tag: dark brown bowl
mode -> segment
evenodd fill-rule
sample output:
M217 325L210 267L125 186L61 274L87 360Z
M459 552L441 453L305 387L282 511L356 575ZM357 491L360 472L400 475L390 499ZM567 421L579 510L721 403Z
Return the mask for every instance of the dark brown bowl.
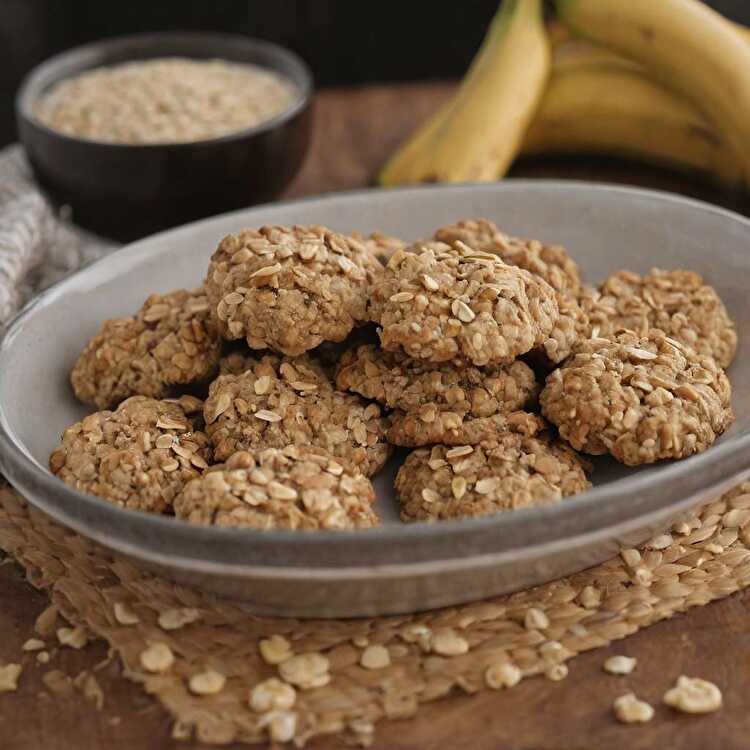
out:
M136 35L93 43L62 53L35 67L22 83L16 101L18 131L36 178L56 204L71 206L75 223L124 242L199 218L273 199L283 191L300 167L310 140L312 79L308 67L297 55L277 45L237 35L177 32ZM217 58L259 65L284 75L296 84L300 95L293 105L279 115L259 125L213 139L184 143L135 145L106 143L72 137L51 129L36 120L31 112L37 98L56 82L96 67L166 56L179 56L197 59Z

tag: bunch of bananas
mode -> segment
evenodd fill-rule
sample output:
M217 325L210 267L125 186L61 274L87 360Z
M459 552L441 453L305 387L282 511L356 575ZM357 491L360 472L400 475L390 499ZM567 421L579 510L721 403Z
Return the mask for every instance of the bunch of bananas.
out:
M729 185L750 184L750 30L732 23L697 0L556 0L557 21L545 27L542 0L504 0L491 24L482 45L454 96L404 143L383 168L378 179L384 185L426 182L492 181L504 176L517 154L570 153L614 154L701 172Z

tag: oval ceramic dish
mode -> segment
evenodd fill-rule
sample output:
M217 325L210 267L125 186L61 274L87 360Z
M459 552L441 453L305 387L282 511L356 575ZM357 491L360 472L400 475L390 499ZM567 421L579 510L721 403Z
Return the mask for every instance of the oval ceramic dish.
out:
M660 193L579 183L511 181L499 184L368 191L255 208L198 222L130 245L52 288L27 307L12 323L0 347L0 454L3 473L33 504L62 523L164 575L242 601L256 611L278 615L335 617L405 612L459 603L526 587L585 568L615 554L620 545L641 542L687 508L706 501L750 472L750 364L744 332L750 321L750 221L708 205ZM592 282L621 267L643 272L654 266L695 269L717 288L739 326L740 348L731 372L737 421L713 448L688 460L632 471L604 459L596 460L593 490L554 506L516 511L478 520L408 525L398 523L391 481L399 458L377 479L378 509L385 522L379 529L353 532L261 532L197 527L171 519L121 509L68 487L47 472L47 459L63 429L87 413L72 395L67 376L83 345L105 318L133 312L150 292L198 285L219 238L242 227L273 223L321 223L342 231L383 231L411 240L459 218L488 217L511 233L565 244Z

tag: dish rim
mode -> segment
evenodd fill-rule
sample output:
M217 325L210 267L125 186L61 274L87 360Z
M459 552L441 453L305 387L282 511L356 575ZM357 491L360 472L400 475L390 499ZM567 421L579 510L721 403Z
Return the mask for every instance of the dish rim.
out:
M62 139L62 143L96 147L149 150L219 145L249 138L273 130L294 118L311 103L313 88L312 71L304 60L291 49L270 41L235 33L208 31L165 31L161 32L144 32L113 37L84 44L63 51L45 59L26 74L22 80L15 97L15 110L18 118L22 118L49 137ZM227 40L267 52L279 59L283 59L295 70L300 80L294 79L269 66L256 65L288 78L299 91L295 100L280 113L253 126L230 132L220 136L189 141L138 143L113 142L75 136L56 130L39 120L33 113L33 105L49 86L68 79L70 75L55 77L55 70L69 59L135 42L155 42L166 38L190 40ZM108 65L84 66L75 75ZM129 62L137 62L145 58L133 57ZM217 55L217 59L236 62L228 58L222 58ZM50 83L46 81L46 77L56 78Z
M321 572L331 566L314 558L320 548L339 550L355 543L364 561L357 566L336 566L337 570L360 570L396 566L409 568L419 564L458 561L521 551L534 546L559 543L571 537L562 530L575 527L575 536L602 533L613 526L638 522L647 516L672 510L689 498L711 489L727 477L740 474L750 468L750 432L734 436L700 454L662 467L657 481L647 475L638 474L608 482L558 504L473 519L382 526L373 529L311 532L204 527L139 511L128 510L83 493L62 482L27 454L8 421L5 408L0 402L0 460L5 476L34 486L34 494L44 492L44 501L32 497L28 499L61 523L124 553L149 556L149 545L132 545L107 535L106 540L75 518L81 514L66 512L66 503L75 503L89 515L105 518L112 529L124 523L144 532L138 538L177 537L197 549L204 544L221 549L228 543L252 550L253 566L268 571L277 568L288 572L308 566ZM137 254L139 246L172 233L186 232L199 224L270 209L289 208L308 203L338 201L396 192L404 194L431 191L501 191L508 189L534 191L601 191L680 204L739 223L750 234L750 219L711 204L657 190L583 181L511 179L500 183L443 185L357 190L272 203L222 214L161 232L122 247L115 255L122 262L129 251ZM47 289L22 308L9 323L0 340L0 379L8 365L7 350L37 309L74 289L82 277L112 260L112 256L106 256ZM468 537L491 534L496 530L508 543L490 553L481 549L467 551L464 545L450 543ZM249 566L241 557L224 561L206 557L174 553L185 565L210 568L214 564L235 570ZM285 562L257 563L276 546L294 546L295 559ZM450 555L438 558L422 555L418 543L426 539L451 551ZM411 541L417 557L406 560L387 555L387 547L399 550ZM529 529L542 523L549 529L546 534L534 535L534 542L525 541ZM633 502L616 502L630 495ZM367 556L376 549L381 554ZM658 492L648 491L656 484ZM607 523L604 517L614 515Z

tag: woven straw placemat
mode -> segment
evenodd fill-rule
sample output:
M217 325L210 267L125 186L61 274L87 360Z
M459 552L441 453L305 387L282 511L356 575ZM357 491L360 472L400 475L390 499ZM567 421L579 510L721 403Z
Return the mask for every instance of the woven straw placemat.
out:
M512 595L423 614L342 621L303 621L256 617L227 602L191 590L145 572L34 511L9 487L0 489L0 547L22 564L34 586L46 590L64 619L107 641L122 662L124 674L157 698L174 719L174 737L216 744L265 741L272 730L278 738L293 737L299 745L315 735L344 733L364 746L372 739L375 725L381 718L409 718L425 703L458 691L472 694L537 674L560 680L568 673L563 663L580 652L604 646L674 614L734 593L750 583L750 482L741 484L697 512L687 514L668 531L637 550L629 548L610 561L573 576ZM248 704L249 692L259 683L285 670L263 660L260 643L274 635L286 637L294 654L321 653L327 658L330 681L321 687L297 691L294 707L270 713L255 712ZM176 658L164 673L152 674L142 668L141 654L154 644L166 644ZM212 695L195 695L190 688L190 677L212 670L227 677L222 689ZM176 629L163 629L158 620L167 610L194 608L196 619ZM114 611L117 603L130 617L132 624L122 625ZM368 649L376 669L359 664ZM46 620L45 636L55 631Z
M37 630L48 641L55 636L57 612L70 623L107 642L121 660L124 674L157 698L174 719L174 737L218 744L292 738L299 744L316 735L343 733L364 746L372 739L375 723L384 718L409 718L422 704L458 691L469 693L508 686L536 673L561 680L567 671L563 663L580 652L604 646L676 613L726 596L750 584L750 483L746 482L684 519L640 550L629 549L608 562L569 578L509 596L419 615L343 621L298 621L255 617L230 604L147 573L32 510L8 485L0 484L0 548L22 565L32 583L49 594L53 605L38 619ZM32 295L116 246L77 229L49 207L34 184L19 146L0 150L0 326ZM313 657L312 664L327 664L320 688L297 690L295 706L269 712L254 711L248 704L249 693L260 683L290 669L268 664L261 655L261 642L283 635L294 654L324 654L325 660ZM175 660L164 673L149 673L142 665L141 655L155 644L167 645ZM219 692L197 696L190 688L190 678L207 673L203 688L217 686L212 670L227 678ZM186 624L173 630L181 615Z

